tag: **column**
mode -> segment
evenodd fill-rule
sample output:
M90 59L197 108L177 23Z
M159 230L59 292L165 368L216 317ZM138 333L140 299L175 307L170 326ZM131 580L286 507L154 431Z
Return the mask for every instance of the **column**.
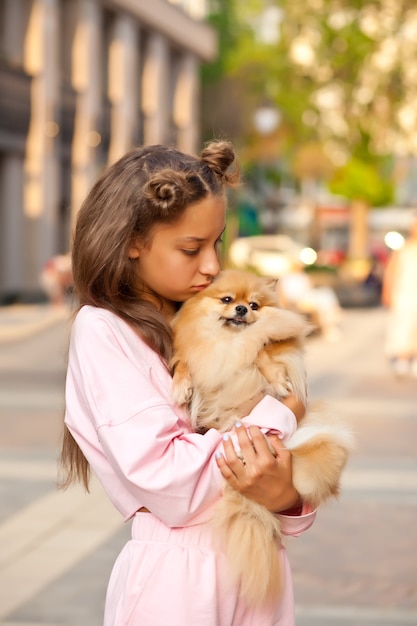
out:
M26 21L29 8L24 7L21 2L17 2L14 0L2 0L2 22L1 37L3 50L8 60L17 65L23 64L23 48L22 41L24 34L22 26Z
M160 34L151 34L149 38L146 49L144 66L142 78L142 108L144 116L143 122L144 144L148 145L161 143L165 143L167 139L169 123L169 102L170 98L169 87L169 53L167 41Z
M57 116L59 101L59 91L58 0L33 0L24 45L24 69L32 76L31 97L31 119L27 138L24 165L24 213L28 219L25 250L27 255L26 264L27 282L31 284L37 283L39 272L44 262L51 256L56 253L59 200L59 164L57 156L57 138L59 131Z
M99 132L102 76L101 39L102 24L100 6L97 0L77 0L78 15L72 51L72 85L76 93L76 109L72 150L72 170L71 199L72 221L98 175L97 164L97 148L101 142L101 136Z
M12 154L2 156L0 160L0 185L2 204L1 226L0 267L0 285L4 293L16 293L29 286L25 282L25 266L27 262L24 254L26 249L24 238L24 218L22 209L23 197L23 161L20 156Z
M108 96L111 103L111 119L110 142L108 159L109 163L115 161L132 147L132 141L136 134L136 129L139 122L138 99L139 86L138 75L139 33L134 19L127 15L118 15L115 20L109 52Z
M188 153L194 153L198 151L199 135L199 85L198 62L195 56L191 54L184 54L181 58L178 77L174 97L174 105L173 118L178 131L177 136L178 149Z

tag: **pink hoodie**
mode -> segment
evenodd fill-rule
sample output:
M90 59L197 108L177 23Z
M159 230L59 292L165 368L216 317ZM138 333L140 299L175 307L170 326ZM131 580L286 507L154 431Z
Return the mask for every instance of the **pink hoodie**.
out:
M191 432L185 414L171 399L171 377L160 359L123 320L106 310L84 306L75 319L71 335L66 390L66 424L77 441L111 501L126 521L133 518L132 539L123 550L115 565L109 586L105 620L105 625L156 626L166 623L177 626L197 623L201 626L269 626L294 624L291 577L285 551L281 553L287 571L285 588L278 605L267 609L249 610L240 603L237 590L228 587L224 571L226 567L222 555L212 548L209 524L210 510L219 497L223 480L213 454L222 448L222 436L213 429L203 435ZM270 397L265 397L243 422L279 431L285 440L296 428L295 416L286 406ZM312 525L316 512L304 511L300 517L280 516L283 534L296 535ZM173 577L180 592L170 592L162 580L171 581ZM196 596L190 589L197 581L201 582ZM201 586L211 590L204 599ZM142 507L153 512L135 514ZM196 555L190 572L190 554ZM156 572L155 584L147 584ZM142 590L141 578L148 582ZM196 552L195 541L202 545Z

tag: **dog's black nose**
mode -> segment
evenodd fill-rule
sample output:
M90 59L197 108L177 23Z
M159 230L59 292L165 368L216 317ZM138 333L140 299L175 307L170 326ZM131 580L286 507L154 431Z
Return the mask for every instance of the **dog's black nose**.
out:
M242 305L237 305L235 308L236 314L240 316L241 317L245 316L248 312L248 310L246 306Z

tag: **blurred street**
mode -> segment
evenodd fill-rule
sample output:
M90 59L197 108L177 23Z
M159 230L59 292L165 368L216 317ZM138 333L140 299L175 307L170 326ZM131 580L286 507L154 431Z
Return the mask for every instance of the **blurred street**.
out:
M314 336L307 344L307 362L311 400L324 400L329 413L336 412L348 419L357 435L357 448L345 473L341 498L322 507L314 527L302 536L287 542L293 568L298 626L376 626L417 625L417 380L397 380L392 376L383 352L387 312L381 308L343 310L342 339L333 343ZM8 626L100 626L106 585L113 562L129 531L95 485L90 496L77 487L63 493L56 490L56 463L62 419L65 360L69 323L67 309L39 305L0 308L0 406L1 422L0 453L0 625Z

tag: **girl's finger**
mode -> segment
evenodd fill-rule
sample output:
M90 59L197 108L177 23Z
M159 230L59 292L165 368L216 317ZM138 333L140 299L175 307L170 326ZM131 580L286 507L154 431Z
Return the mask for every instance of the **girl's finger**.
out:
M256 455L256 451L252 437L245 426L244 427L240 421L235 424L235 430L237 437L240 449L241 456L245 461L247 463L253 463L255 459ZM253 427L254 431L259 430L255 427Z
M244 465L242 461L242 455L237 453L230 435L227 433L223 435L223 446L224 450L225 462L229 467L232 473L237 477L241 476L244 469Z
M246 428L239 427L235 430L238 432L239 443L241 447L243 456L248 463L253 465L257 462L269 463L275 455L272 450L265 435L262 432L257 426L250 426L247 433Z
M225 455L227 462L233 462L236 458L237 460L237 455L231 436L227 433L226 432L223 436L223 446Z
M232 474L232 473L229 467L226 462L224 457L220 452L216 452L215 456L217 465L221 472L224 477L224 478L228 479Z
M239 480L227 462L224 456L220 452L216 452L215 456L217 465L224 479L231 485L236 488L238 484Z
M271 450L266 437L261 430L257 427L251 425L250 429L250 434L252 441L254 450L255 450L258 456L263 455L271 456Z
M274 449L277 458L281 458L291 455L290 451L285 447L285 445L280 438L276 435L267 435L269 445Z

